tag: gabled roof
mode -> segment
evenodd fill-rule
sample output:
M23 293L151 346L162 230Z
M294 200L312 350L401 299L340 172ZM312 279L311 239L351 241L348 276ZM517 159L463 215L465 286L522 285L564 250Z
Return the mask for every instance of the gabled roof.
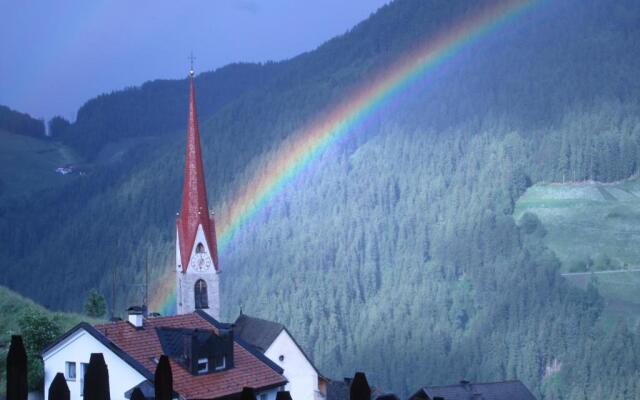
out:
M153 374L135 359L121 349L106 337L97 329L85 322L81 322L79 323L46 347L40 354L43 358L60 344L80 330L83 330L89 334L110 350L146 378L153 380Z
M187 270L189 258L193 249L198 226L201 224L216 270L219 271L215 226L215 221L209 214L207 194L204 173L195 95L194 77L190 77L190 90L185 165L182 199L180 213L177 219L177 229L179 237L180 254L183 272Z
M286 332L299 350L312 367L319 377L326 379L318 370L312 361L284 325L279 323L250 316L241 313L232 326L236 337L246 342L256 349L263 353L269 348L282 331Z
M239 315L234 324L234 334L257 348L262 352L266 351L275 340L285 327L281 324L271 321L249 316L244 314Z
M199 311L189 314L145 319L143 328L136 328L128 322L123 321L98 325L94 327L83 322L65 334L43 352L44 355L79 329L84 329L99 340L130 365L140 372L148 381L153 382L157 359L163 352L156 328L166 327L171 328L187 328L213 332L218 335L218 329L226 327L203 312ZM243 387L251 387L257 390L264 390L286 384L286 379L281 375L283 370L260 353L254 350L242 340L234 340L233 348L234 356L234 368L204 375L194 376L174 360L170 358L170 362L174 379L174 390L183 399L216 399L239 394Z
M447 400L474 400L478 399L485 400L536 400L535 398L523 383L517 379L511 381L507 381L487 383L473 383L462 381L458 384L454 385L424 387L412 396L412 399L417 398L433 400L436 397L441 397Z

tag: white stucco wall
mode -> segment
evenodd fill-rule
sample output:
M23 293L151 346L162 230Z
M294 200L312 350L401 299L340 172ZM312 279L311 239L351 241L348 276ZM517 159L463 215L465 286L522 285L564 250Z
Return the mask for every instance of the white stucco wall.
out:
M318 375L312 365L306 358L300 349L284 328L264 354L278 365L285 370L283 374L289 382L286 386L285 390L289 390L293 400L312 400L316 399L318 388ZM281 355L285 357L281 362L279 358Z
M81 371L81 363L89 363L91 353L103 353L109 374L111 400L120 400L125 398L124 393L146 379L137 371L121 359L99 341L81 328L71 336L43 355L44 367L44 388L45 400L48 400L48 389L57 372L65 373L65 362L69 361L76 362L76 380L67 380L71 400L79 400L83 398L80 391Z

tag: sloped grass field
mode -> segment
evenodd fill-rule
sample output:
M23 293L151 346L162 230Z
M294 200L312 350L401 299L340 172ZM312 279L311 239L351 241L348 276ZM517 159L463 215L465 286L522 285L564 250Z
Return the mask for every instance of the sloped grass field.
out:
M64 331L69 329L82 321L86 321L90 323L98 323L98 320L83 315L70 313L56 312L52 312L32 301L0 285L0 360L3 360L0 364L0 396L5 396L6 384L5 380L6 370L5 360L12 334L21 334L20 329L19 322L26 313L34 311L51 319Z
M73 176L64 176L55 172L56 168L79 162L78 158L71 149L58 143L46 140L42 140L22 135L15 134L0 130L0 197L9 193L13 195L23 195L45 188L68 182Z
M608 325L622 318L630 322L633 327L640 323L640 272L629 271L610 273L604 271L640 269L640 178L634 179L608 184L591 182L559 184L539 184L529 188L516 204L514 218L519 222L525 213L535 213L546 231L544 240L547 246L555 252L562 264L562 273L571 273L564 277L582 288L593 282L604 299L606 311L603 316L603 322Z
M640 272L636 272L624 271L625 272L607 273L592 273L576 275L565 275L565 278L570 282L582 288L586 288L590 282L594 284L602 296L604 300L605 311L602 316L602 323L606 326L611 326L622 320L628 321L630 327L635 329L640 326L640 280Z

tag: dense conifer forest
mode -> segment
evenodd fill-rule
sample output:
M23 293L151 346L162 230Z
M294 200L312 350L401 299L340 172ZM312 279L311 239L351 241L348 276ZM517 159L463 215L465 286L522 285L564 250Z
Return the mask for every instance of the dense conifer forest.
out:
M0 105L0 130L13 133L30 136L44 138L45 132L44 121L32 118L30 115L13 110L7 106Z
M565 0L542 2L465 50L383 106L304 172L239 234L221 256L223 319L234 320L241 304L246 313L284 322L323 372L337 378L363 369L372 383L405 396L423 385L455 383L462 378L485 381L519 378L541 399L628 399L640 392L640 327L621 323L608 327L598 324L603 300L593 285L584 290L569 285L559 274L559 259L543 245L544 230L534 217L519 224L512 216L517 198L534 183L573 180L615 181L637 175L640 158L640 51L640 5L636 1ZM175 224L181 189L187 81L158 81L90 100L69 126L63 123L54 135L90 162L99 158L109 144L137 139L115 163L103 164L64 186L2 201L0 208L0 258L4 272L1 283L51 308L79 311L90 289L97 288L111 304L112 281L116 276L117 311L143 298L139 285L148 266L155 289L173 268ZM278 150L288 147L302 128L340 103L342 99L422 41L474 10L468 1L396 0L345 34L289 61L261 65L239 64L197 76L198 96L209 197L220 220L234 198L254 175L267 172Z

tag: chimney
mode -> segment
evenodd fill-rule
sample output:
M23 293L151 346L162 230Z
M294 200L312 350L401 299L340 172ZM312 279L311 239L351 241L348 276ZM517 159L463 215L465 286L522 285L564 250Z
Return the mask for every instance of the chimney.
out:
M138 329L142 328L143 326L143 319L144 321L143 311L142 307L136 306L131 306L133 307L129 307L127 311L128 315L128 322Z

